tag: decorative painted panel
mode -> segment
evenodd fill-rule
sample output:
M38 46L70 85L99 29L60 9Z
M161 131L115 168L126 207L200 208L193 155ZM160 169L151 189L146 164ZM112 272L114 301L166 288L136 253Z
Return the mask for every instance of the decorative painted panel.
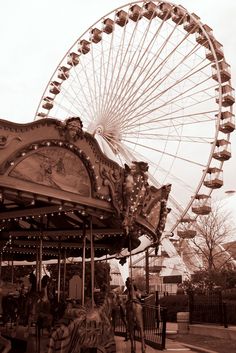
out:
M44 185L78 194L82 196L90 196L91 190L89 175L82 161L74 154L66 149L55 147L44 147L39 149L29 156L19 162L14 169L10 172L10 176L23 180L30 181L42 185Z

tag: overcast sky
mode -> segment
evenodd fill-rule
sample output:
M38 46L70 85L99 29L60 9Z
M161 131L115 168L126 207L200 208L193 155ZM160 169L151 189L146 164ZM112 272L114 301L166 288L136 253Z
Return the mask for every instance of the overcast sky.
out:
M48 81L59 62L74 42L91 26L98 20L109 12L129 2L122 0L92 0L88 1L76 0L10 0L8 1L0 1L0 24L1 46L0 71L0 118L21 123L32 121L41 96ZM202 22L207 24L211 27L217 40L223 44L225 56L232 69L232 85L235 86L236 79L236 62L235 58L236 50L236 0L181 0L176 3L183 6L190 12L194 12L200 17ZM231 136L233 158L224 164L224 190L236 189L236 132Z

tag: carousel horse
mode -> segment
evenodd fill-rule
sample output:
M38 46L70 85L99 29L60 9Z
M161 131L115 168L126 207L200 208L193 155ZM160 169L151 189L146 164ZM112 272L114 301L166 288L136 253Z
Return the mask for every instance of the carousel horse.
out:
M3 297L2 300L3 313L2 314L3 321L4 323L11 322L12 324L16 322L17 321L18 313L18 305L17 298L12 294L8 294L8 295Z
M42 279L41 284L41 288L42 288L40 292L36 292L32 284L33 289L29 292L27 300L28 316L28 323L29 327L36 324L39 330L46 328L49 333L52 325L53 317L50 311L51 311L50 301L49 301L47 293L47 289L49 277L46 274ZM34 279L32 283L34 284ZM32 273L31 276L33 276Z
M96 348L97 352L108 353L115 353L116 349L114 337L114 333L111 320L111 316L114 300L113 294L107 294L101 306L91 309L87 309L84 307L77 308L77 317L66 317L54 328L49 340L48 349L48 353L54 353L59 351L65 353L77 353L83 350Z
M131 344L131 353L135 353L136 351L135 336L135 332L136 328L139 331L141 340L141 347L142 353L145 353L146 348L145 343L144 335L143 312L142 305L139 299L137 294L137 290L135 286L132 282L132 279L128 277L126 281L126 285L128 292L128 299L126 303L126 313L127 327Z
M126 316L126 298L121 297L123 296L118 295L117 298L117 305L119 312L119 316L121 320L121 322L124 326L125 330L125 341L128 341L129 336L128 332L128 328Z

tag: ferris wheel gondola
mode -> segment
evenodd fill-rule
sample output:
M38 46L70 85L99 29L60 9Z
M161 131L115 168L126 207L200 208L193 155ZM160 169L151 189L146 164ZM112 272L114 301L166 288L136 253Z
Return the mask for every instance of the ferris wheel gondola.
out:
M156 186L168 183L173 184L169 203L172 210L166 228L172 233L185 218L192 219L210 208L209 202L212 191L223 185L223 163L231 157L229 137L235 126L232 107L234 103L234 90L231 85L230 65L225 60L222 44L217 41L210 26L202 23L197 15L188 12L184 7L163 1L136 1L118 8L104 16L80 36L67 52L55 70L44 91L35 115L35 119L51 117L63 120L70 116L80 116L85 129L96 137L103 152L121 165L129 164L134 160L142 160L148 162L151 182Z

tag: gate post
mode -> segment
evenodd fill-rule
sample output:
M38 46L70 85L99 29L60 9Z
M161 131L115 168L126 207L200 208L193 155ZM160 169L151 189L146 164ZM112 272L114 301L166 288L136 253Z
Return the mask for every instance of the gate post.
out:
M218 297L219 301L218 303L219 307L218 311L219 309L219 317L220 325L223 325L224 323L224 311L222 297L222 293L220 290L218 293Z
M227 306L226 302L223 302L222 306L223 308L223 316L224 328L228 328L227 312Z
M183 334L185 334L189 332L189 312L178 312L177 315L177 321L178 329L178 333Z
M162 309L162 325L161 342L161 347L164 351L165 348L166 342L166 330L167 314L167 309L168 308L164 307Z
M192 291L190 291L188 297L189 295L189 324L192 324L193 323L193 319L194 305L194 292Z
M160 310L159 297L159 293L157 290L155 293L155 308L156 306L155 313L155 317L157 325L158 330L159 329L160 321L161 317L160 319Z

